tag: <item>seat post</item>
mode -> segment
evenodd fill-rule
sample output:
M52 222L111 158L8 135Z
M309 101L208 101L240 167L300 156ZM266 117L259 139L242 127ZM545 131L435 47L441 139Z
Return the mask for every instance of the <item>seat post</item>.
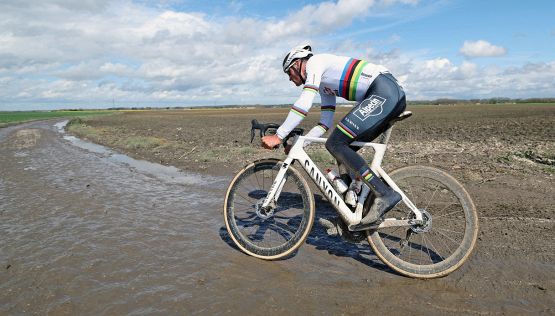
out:
M393 126L390 126L387 130L378 136L378 142L382 144L387 145L388 142L390 137Z

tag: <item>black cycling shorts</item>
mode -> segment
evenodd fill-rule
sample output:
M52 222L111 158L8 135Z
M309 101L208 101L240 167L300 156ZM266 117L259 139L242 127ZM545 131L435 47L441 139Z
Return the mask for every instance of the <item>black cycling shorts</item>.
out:
M405 94L402 88L397 83L396 79L389 73L381 73L374 81L369 88L363 101L357 106L352 109L338 124L337 128L353 141L372 141L387 128L389 120L398 116L404 111L406 107Z

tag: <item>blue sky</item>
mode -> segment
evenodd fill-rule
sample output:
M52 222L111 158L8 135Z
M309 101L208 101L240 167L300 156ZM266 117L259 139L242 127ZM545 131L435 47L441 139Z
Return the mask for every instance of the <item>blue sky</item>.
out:
M111 106L182 106L236 104L280 104L293 102L301 91L290 83L280 69L284 54L294 45L307 41L311 42L315 51L352 56L387 66L404 86L409 99L510 97L514 98L555 97L555 2L546 0L530 1L398 0L290 1L191 1L167 0L163 1L49 0L39 2L28 0L0 2L0 110L71 108L103 108Z

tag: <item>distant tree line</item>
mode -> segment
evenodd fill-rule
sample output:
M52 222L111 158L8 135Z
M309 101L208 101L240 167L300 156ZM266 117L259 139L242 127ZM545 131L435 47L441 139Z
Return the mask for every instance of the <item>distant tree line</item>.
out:
M516 99L501 97L494 97L496 98L478 99L454 99L444 98L432 100L407 101L408 105L442 105L465 104L492 104L515 103L555 103L555 98L536 98ZM252 107L261 108L273 108L290 107L292 104L277 104L269 105L254 104L250 105L213 105L191 106L175 106L171 107L167 106L128 107L111 107L106 110L149 110L154 109L158 110L163 109L197 109L210 108L214 109L221 108L248 108ZM351 106L355 104L351 102L352 103L338 103L338 106ZM319 104L315 102L314 106L319 106ZM69 109L78 111L80 109Z
M411 105L417 105L432 104L436 105L457 104L492 104L515 103L555 103L555 98L534 98L518 99L514 99L503 97L494 97L496 98L478 99L452 99L444 98L433 100L428 100L410 101L406 102Z

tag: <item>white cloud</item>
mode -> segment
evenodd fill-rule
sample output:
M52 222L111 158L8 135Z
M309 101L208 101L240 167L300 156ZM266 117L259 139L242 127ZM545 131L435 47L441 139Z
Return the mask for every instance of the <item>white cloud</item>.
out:
M301 21L307 24L308 27L323 27L327 29L334 28L338 26L344 26L350 24L354 18L364 15L369 8L375 3L371 0L339 0L337 3L329 2L322 3L317 6L309 5L303 8L299 13L295 14L288 19L291 21Z
M478 70L477 65L466 61L465 61L460 65L459 69L461 73L465 78L469 78L470 77L475 76Z
M280 67L283 55L294 45L309 38L316 50L359 57L389 67L405 86L410 99L421 98L503 95L504 90L508 96L529 91L553 91L555 74L553 63L534 64L508 69L479 66L468 61L457 64L445 57L423 58L396 50L385 52L379 50L382 44L403 41L397 34L381 41L358 41L348 38L340 42L329 39L328 34L338 31L364 16L377 4L417 5L418 1L404 0L345 0L306 6L281 19L224 17L217 19L199 12L181 12L124 1L88 0L79 4L69 0L33 1L0 1L0 109L9 109L10 104L55 102L59 104L111 105L114 98L116 104L162 104L189 105L193 104L290 103L299 93L286 78ZM483 54L485 49L475 49ZM485 41L487 47L495 47Z
M421 70L424 73L426 73L434 76L438 74L445 74L449 72L453 69L453 65L452 64L448 59L444 58L436 58L438 59L429 60L425 61L422 65L423 66Z
M296 93L279 68L282 56L291 46L305 39L300 30L312 29L322 33L348 24L371 7L374 1L348 0L310 5L294 12L280 21L248 18L242 19L232 17L215 20L201 13L162 10L125 1L115 2L88 0L79 6L68 0L52 0L34 5L32 1L8 1L0 4L0 61L0 73L13 82L0 88L0 102L15 101L20 94L16 90L26 90L25 96L35 95L36 99L82 101L99 94L110 100L115 96L127 100L134 100L139 96L150 102L205 100L214 103L234 103L234 96L250 97L253 103L276 102ZM24 87L14 74L27 74ZM233 91L235 94L222 94L221 91ZM325 13L326 19L318 18Z
M471 57L486 57L501 56L506 54L506 49L500 46L496 46L486 41L482 40L476 41L465 41L460 51L464 56Z
M409 99L463 98L484 98L504 96L513 98L552 97L555 85L555 62L527 64L522 66L503 69L493 66L486 66L480 67L473 63L464 60L459 66L444 58L429 60L411 60L404 69L399 71L398 77L403 79L403 83Z
M290 15L283 20L273 23L266 24L262 29L263 31L257 33L257 36L265 39L268 44L277 41L300 34L308 34L312 36L327 34L332 30L340 28L351 24L354 19L364 17L368 12L369 8L375 4L375 0L340 0L336 2L327 1L316 5L308 5Z

